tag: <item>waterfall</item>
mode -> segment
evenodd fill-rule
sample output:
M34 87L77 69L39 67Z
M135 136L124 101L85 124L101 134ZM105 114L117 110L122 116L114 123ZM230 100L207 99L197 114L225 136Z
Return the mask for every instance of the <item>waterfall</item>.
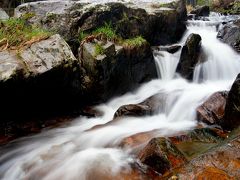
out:
M156 51L155 49L154 54L154 59L155 61L158 74L158 77L162 79L163 80L169 80L173 79L173 78L175 74L178 62L179 62L180 52L173 54L171 54L165 51Z
M124 170L126 173L131 170L130 164L136 161L135 157L131 154L132 148L120 148L119 145L124 138L138 133L156 130L156 136L168 136L178 132L194 128L197 125L195 109L209 96L216 91L228 90L240 70L240 56L234 52L231 48L216 39L216 24L224 18L214 14L210 22L195 21L189 22L188 31L179 44L183 44L190 33L199 33L202 37L202 46L207 56L206 62L198 65L194 71L194 82L190 82L176 75L176 69L180 55L180 51L174 54L170 54L166 52L155 52L154 55L160 78L144 84L137 90L115 98L104 104L94 107L103 112L103 116L94 118L78 117L69 126L44 131L38 135L22 138L0 149L0 179L14 180L17 179L42 179L47 180L66 179L70 180L79 179L106 179L106 175L115 175ZM147 98L158 93L163 94L167 96L164 110L152 116L138 117L127 117L114 121L112 119L115 112L121 105L139 103L143 101Z

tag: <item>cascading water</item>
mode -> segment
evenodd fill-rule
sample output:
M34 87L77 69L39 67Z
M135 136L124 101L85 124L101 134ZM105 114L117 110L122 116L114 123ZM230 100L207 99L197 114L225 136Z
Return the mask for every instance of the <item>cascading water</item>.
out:
M183 44L189 33L199 33L202 37L202 45L207 56L207 61L196 68L194 74L194 82L191 83L175 75L175 72L180 53L172 55L166 52L155 52L155 58L161 79L151 81L143 85L136 92L130 93L114 99L105 104L95 107L105 114L101 117L93 118L79 117L67 127L48 130L37 135L20 139L13 143L6 146L1 149L0 165L0 179L14 180L19 179L44 179L48 180L65 179L105 179L103 175L110 174L115 175L122 171L128 172L131 169L130 164L136 160L131 154L132 148L120 148L119 145L123 138L142 132L156 130L158 136L165 136L173 134L183 130L191 129L196 126L195 113L196 107L205 100L208 96L217 91L229 89L233 81L240 70L240 57L230 48L216 39L216 28L212 25L220 22L222 17L213 16L210 22L195 21L189 22L188 31L181 42ZM115 121L111 122L113 116L115 112L121 105L139 103L143 101L147 98L158 93L166 94L167 96L164 110L155 115L138 118L128 117Z

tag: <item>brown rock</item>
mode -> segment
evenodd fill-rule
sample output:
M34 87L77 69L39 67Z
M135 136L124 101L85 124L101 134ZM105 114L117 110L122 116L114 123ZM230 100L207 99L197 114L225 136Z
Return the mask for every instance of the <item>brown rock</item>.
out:
M219 125L221 120L223 119L225 108L228 92L224 91L222 92L217 92L210 96L202 105L197 108L197 117L198 121L200 121L210 125L216 124Z
M223 180L232 180L239 179L240 177L240 170L239 172L240 166L240 136L238 135L237 137L232 140L227 141L222 145L218 147L216 147L207 153L204 154L192 160L186 165L176 170L176 168L173 174L177 174L178 178L181 179L185 179L192 180L201 179L199 180L205 179L210 180L214 179Z
M142 145L143 145L152 139L155 133L155 130L151 131L145 132L135 134L131 136L124 138L120 144L121 147L131 147L131 149L133 149Z
M225 113L224 117L221 123L222 127L227 130L232 130L240 125L240 74L239 74L236 79L231 88L229 92L226 104Z
M173 168L175 168L186 162L186 160L182 153L173 145L169 139L165 138L153 138L144 149L140 152L138 157L142 163L147 165L154 169L156 171L162 174L166 173L168 171Z
M134 104L124 105L119 108L114 115L114 118L125 116L138 116L151 115L155 113L160 111L164 111L164 107L166 100L166 96L165 94L161 94L159 93L148 98L144 101L143 102L138 104Z

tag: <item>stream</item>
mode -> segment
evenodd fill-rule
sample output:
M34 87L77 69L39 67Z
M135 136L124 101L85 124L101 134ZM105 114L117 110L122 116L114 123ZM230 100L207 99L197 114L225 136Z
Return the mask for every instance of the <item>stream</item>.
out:
M226 17L213 13L209 16L210 21L188 21L188 29L182 40L178 43L183 45L189 34L194 33L201 35L202 39L202 46L207 58L205 62L197 66L194 71L194 79L192 83L180 77L176 72L177 65L180 57L180 51L174 54L161 51L154 52L159 78L144 84L134 92L130 92L122 96L117 97L104 104L99 105L95 107L99 111L103 112L103 116L94 118L80 117L77 118L65 127L46 130L36 135L22 138L0 148L0 179L6 180L29 179L57 180L66 179L70 180L81 179L95 179L103 174L109 174L116 175L121 171L127 172L131 170L131 164L137 161L132 148L119 146L124 138L131 136L138 133L154 131L153 136L167 136L175 134L179 132L192 129L197 126L196 113L196 108L214 92L225 90L229 90L233 82L240 70L240 56L229 46L220 42L217 38L217 30L216 26L223 21L234 19L235 17ZM157 93L162 93L167 95L166 103L164 110L152 116L138 117L125 117L119 120L109 123L113 119L113 115L120 106L128 104L136 104Z

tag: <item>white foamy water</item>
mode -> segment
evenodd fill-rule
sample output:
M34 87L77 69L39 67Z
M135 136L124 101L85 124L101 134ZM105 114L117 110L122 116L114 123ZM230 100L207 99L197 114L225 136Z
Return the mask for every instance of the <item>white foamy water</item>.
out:
M173 134L183 130L193 129L197 124L195 108L203 102L208 96L217 91L228 90L236 76L240 71L240 56L235 53L230 47L222 43L216 39L216 28L208 22L200 22L196 21L189 24L187 32L180 44L183 44L185 40L190 33L199 33L202 37L202 45L207 56L207 61L195 69L193 84L176 75L175 71L179 59L180 53L170 54L166 52L157 52L155 59L157 66L159 75L161 79L154 80L142 85L137 91L129 93L111 100L107 103L95 107L105 113L102 117L92 118L80 117L75 119L71 124L66 127L48 130L34 136L23 138L1 149L0 164L0 178L5 180L28 179L60 180L63 179L73 180L78 179L84 180L95 179L105 179L110 175L114 176L123 171L127 173L131 170L130 164L136 160L131 154L131 148L126 148L122 149L118 146L121 142L123 138L142 132L157 130L157 136L165 136ZM121 105L139 103L158 93L167 95L164 110L152 116L147 116L139 118L128 117L111 122L115 112ZM222 17L217 18L216 16L213 22L217 25L217 20L221 20Z

